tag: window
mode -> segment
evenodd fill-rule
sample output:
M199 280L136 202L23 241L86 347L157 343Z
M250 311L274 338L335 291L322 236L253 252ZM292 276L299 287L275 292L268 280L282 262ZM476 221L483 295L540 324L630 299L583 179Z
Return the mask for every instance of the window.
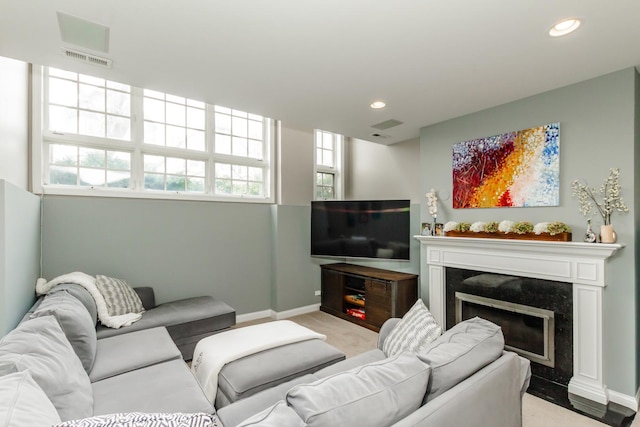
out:
M38 192L65 194L87 194L88 190L105 189L90 194L142 197L176 197L266 201L273 202L273 170L269 160L273 158L273 121L264 117L161 92L133 87L81 74L45 67L39 84L34 84L34 99L42 99L42 129L33 129L38 155L34 156L34 182L41 185Z
M130 86L120 84L80 74L50 68L48 83L48 108L49 130L60 133L67 133L123 140L130 140L130 131L131 123L130 110L131 90Z
M315 197L320 200L333 199L340 199L342 196L342 163L343 137L340 135L320 130L315 130L315 170L316 177L315 186Z

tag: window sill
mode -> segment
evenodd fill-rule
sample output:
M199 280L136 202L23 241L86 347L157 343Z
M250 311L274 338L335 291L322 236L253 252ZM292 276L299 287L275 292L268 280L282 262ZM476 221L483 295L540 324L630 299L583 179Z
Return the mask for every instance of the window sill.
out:
M141 199L172 200L218 202L247 203L270 204L276 203L274 198L255 197L243 196L215 196L211 195L182 192L137 191L99 187L93 187L71 188L52 185L48 185L34 190L34 194L68 196L91 197L122 198Z

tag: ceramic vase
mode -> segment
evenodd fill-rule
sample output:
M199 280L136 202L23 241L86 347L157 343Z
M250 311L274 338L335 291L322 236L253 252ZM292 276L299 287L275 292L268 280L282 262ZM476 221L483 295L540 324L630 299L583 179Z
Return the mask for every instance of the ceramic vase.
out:
M615 243L616 241L616 237L617 237L612 225L610 224L608 225L601 225L600 232L600 242L603 243Z

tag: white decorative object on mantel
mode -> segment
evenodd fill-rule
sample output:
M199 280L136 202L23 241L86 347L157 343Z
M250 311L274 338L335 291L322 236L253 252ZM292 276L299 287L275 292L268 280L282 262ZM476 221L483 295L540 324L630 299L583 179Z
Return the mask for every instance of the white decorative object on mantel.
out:
M595 244L580 242L570 242L523 240L478 239L474 238L415 236L421 243L421 257L427 261L429 282L429 308L438 323L445 326L446 312L445 266L572 283L573 292L573 350L574 358L573 375L568 386L568 392L605 405L611 399L603 375L603 293L606 286L606 260L622 248L623 244ZM618 404L637 410L637 402L615 400Z

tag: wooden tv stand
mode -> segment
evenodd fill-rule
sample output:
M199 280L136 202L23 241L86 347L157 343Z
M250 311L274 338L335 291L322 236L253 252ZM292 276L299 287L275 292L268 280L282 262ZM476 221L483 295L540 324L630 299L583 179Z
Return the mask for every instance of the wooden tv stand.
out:
M391 317L402 317L413 305L417 299L418 277L417 275L343 263L321 265L321 303L320 310L378 332L384 322ZM360 310L364 312L364 319L358 318Z

